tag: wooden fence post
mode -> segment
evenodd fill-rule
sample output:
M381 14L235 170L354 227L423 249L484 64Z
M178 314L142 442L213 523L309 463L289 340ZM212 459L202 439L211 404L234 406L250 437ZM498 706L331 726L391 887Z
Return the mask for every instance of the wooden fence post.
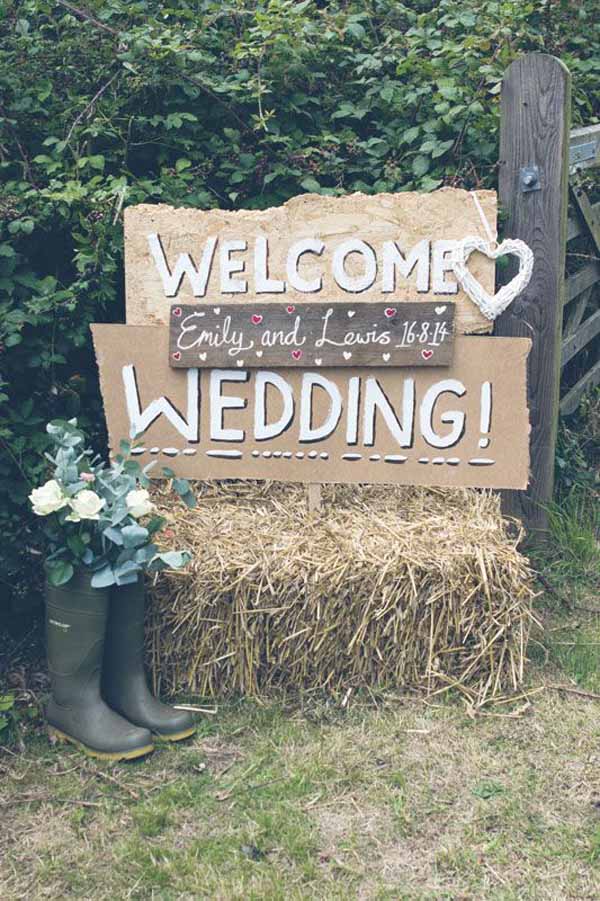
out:
M560 61L550 55L530 53L515 61L505 72L502 88L499 188L501 208L506 215L504 237L522 239L532 248L535 258L533 276L527 289L496 322L494 331L496 335L530 337L533 341L528 370L528 391L531 420L531 480L527 491L503 493L504 512L521 518L533 537L548 530L548 519L545 506L552 500L555 446L558 421L562 319L568 197L568 164L570 113L570 72ZM507 280L515 273L509 266L503 280Z

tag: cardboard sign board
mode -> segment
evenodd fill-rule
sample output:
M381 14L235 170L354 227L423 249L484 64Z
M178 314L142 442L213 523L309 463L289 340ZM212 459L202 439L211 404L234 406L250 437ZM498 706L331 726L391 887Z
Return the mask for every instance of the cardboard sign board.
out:
M125 210L126 307L128 324L168 324L172 303L210 305L249 303L291 305L309 301L324 303L374 301L393 307L404 301L452 302L456 304L456 333L490 332L491 324L458 285L448 259L455 242L469 235L487 236L471 192L447 187L433 193L357 194L336 198L302 194L278 208L259 211L237 211L178 209L163 205L137 205ZM495 263L479 253L469 259L469 269L487 292L494 294ZM477 194L484 215L493 230L496 223L496 192L482 190Z
M452 359L454 304L400 303L395 306L383 303L347 303L327 304L310 302L284 305L277 304L177 305L171 307L169 363L174 368L207 368L235 366L239 368L289 367L306 368L374 366L389 368L396 366L448 366Z
M300 482L359 482L525 489L527 485L529 418L526 399L526 362L531 342L527 339L457 337L455 360L450 368L364 368L320 370L316 368L268 370L232 367L225 369L175 369L168 366L169 331L166 327L97 325L92 327L111 446L116 451L120 439L137 435L137 456L143 465L154 459L172 468L178 475L201 479L250 478Z

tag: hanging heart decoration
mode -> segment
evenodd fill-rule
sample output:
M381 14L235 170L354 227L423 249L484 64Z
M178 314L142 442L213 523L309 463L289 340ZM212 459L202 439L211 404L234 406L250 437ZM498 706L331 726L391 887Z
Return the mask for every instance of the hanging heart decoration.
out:
M530 247L524 242L518 239L508 239L496 246L478 236L469 236L456 243L451 256L452 269L459 283L465 292L477 306L487 319L493 320L503 312L510 304L528 285L533 271L534 256ZM509 254L515 255L521 261L517 275L494 295L490 295L467 268L468 258L475 250L494 260Z

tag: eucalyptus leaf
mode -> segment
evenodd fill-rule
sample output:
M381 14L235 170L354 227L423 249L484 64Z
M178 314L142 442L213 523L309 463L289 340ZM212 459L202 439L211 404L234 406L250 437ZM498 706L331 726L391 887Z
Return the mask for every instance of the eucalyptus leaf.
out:
M122 531L113 526L109 526L102 531L104 536L118 546L122 546L124 542Z
M112 566L107 564L92 575L91 586L95 588L102 588L109 587L114 584L116 580Z
M146 542L149 537L148 529L136 524L124 526L122 530L123 544L125 548L133 548L138 547Z
M122 564L114 569L115 576L118 581L125 576L132 573L137 573L141 571L140 565L134 560L127 560Z
M179 569L186 565L191 559L191 554L187 551L167 551L156 555L152 562L161 563L168 568Z

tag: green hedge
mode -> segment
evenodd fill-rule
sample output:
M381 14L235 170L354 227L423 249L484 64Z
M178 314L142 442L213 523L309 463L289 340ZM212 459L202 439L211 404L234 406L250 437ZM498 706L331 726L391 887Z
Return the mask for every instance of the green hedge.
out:
M101 449L104 429L88 326L90 322L123 319L122 208L130 203L161 202L205 208L268 207L306 190L324 193L430 190L442 184L494 186L496 178L499 87L503 70L522 51L540 50L560 55L574 73L574 121L589 123L598 115L600 95L600 29L595 0L548 0L544 2L342 0L273 0L266 2L199 0L156 2L7 0L0 9L0 436L0 580L0 596L18 605L36 596L41 560L39 536L25 501L31 485L43 477L44 422L51 417L76 415Z

